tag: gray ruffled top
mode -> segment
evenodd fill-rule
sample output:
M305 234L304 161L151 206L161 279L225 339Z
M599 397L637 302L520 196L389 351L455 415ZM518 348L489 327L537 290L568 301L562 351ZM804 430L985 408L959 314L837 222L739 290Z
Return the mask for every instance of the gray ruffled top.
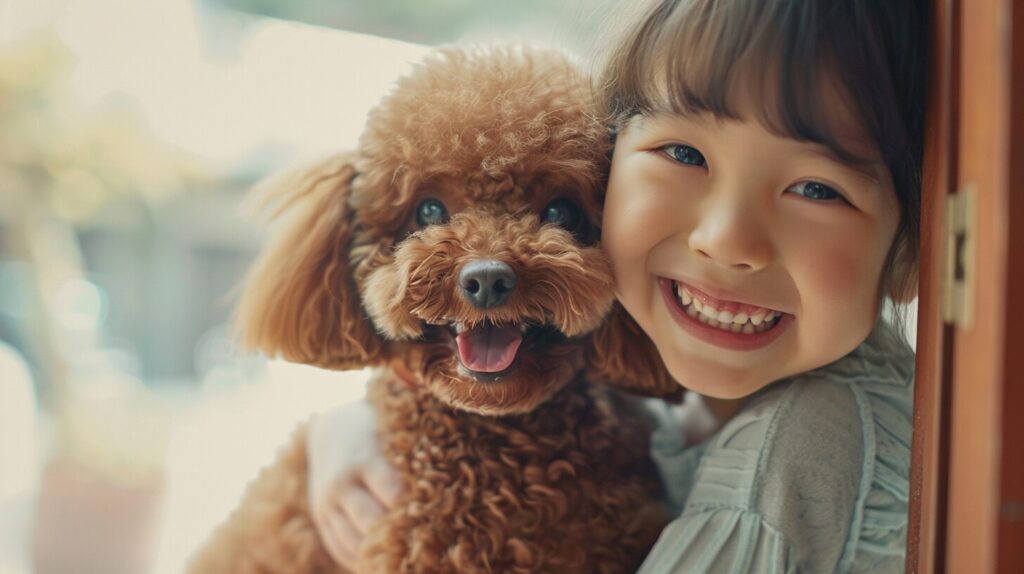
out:
M748 399L742 410L709 439L696 446L687 446L677 425L666 411L661 413L664 423L652 437L652 453L679 516L667 526L639 572L643 574L684 573L754 573L903 572L907 523L908 483L911 444L914 353L882 319L865 342L848 355L830 365L772 384Z

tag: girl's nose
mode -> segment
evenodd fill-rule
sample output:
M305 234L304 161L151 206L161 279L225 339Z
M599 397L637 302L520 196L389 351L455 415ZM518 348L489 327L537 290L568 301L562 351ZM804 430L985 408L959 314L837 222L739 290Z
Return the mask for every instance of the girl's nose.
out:
M766 220L755 205L744 204L742 196L734 197L708 198L701 207L700 219L689 235L688 239L689 247L701 258L709 260L717 265L739 271L757 271L769 265L773 256L773 247L766 229Z

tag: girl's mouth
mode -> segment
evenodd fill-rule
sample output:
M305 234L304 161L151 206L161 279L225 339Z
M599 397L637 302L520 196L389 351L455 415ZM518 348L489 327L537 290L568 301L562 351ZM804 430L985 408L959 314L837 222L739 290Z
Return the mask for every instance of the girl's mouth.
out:
M691 286L666 278L658 277L659 286L675 321L688 332L700 339L717 346L735 350L753 350L763 347L775 340L794 319L793 315L770 309L733 302L717 300Z

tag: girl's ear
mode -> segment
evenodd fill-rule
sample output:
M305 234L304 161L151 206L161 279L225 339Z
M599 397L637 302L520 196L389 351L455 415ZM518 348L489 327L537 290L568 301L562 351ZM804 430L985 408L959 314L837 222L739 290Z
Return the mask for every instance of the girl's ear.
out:
M895 304L909 304L918 294L918 287L919 271L916 259L903 242L896 247L893 255L894 261L890 275L887 295Z
M684 389L668 372L654 344L619 303L615 302L606 320L592 335L586 358L586 374L590 382L608 385L631 393L657 397L677 402L681 401Z
M358 368L383 362L383 342L363 310L353 277L349 256L356 215L348 204L351 185L356 173L350 155L332 157L307 168L274 178L261 185L257 192L266 192L265 203L276 205L271 217L287 216L282 232L272 239L257 261L247 280L238 313L239 326L244 344L272 356L278 354L287 360L333 369Z

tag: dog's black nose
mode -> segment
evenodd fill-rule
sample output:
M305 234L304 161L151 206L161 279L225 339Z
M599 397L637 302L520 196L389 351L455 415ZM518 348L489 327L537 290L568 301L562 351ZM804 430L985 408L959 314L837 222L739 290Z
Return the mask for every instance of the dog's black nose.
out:
M493 308L505 304L515 287L517 280L516 274L508 264L495 260L477 260L465 264L459 274L459 284L463 295L475 306L481 309Z

